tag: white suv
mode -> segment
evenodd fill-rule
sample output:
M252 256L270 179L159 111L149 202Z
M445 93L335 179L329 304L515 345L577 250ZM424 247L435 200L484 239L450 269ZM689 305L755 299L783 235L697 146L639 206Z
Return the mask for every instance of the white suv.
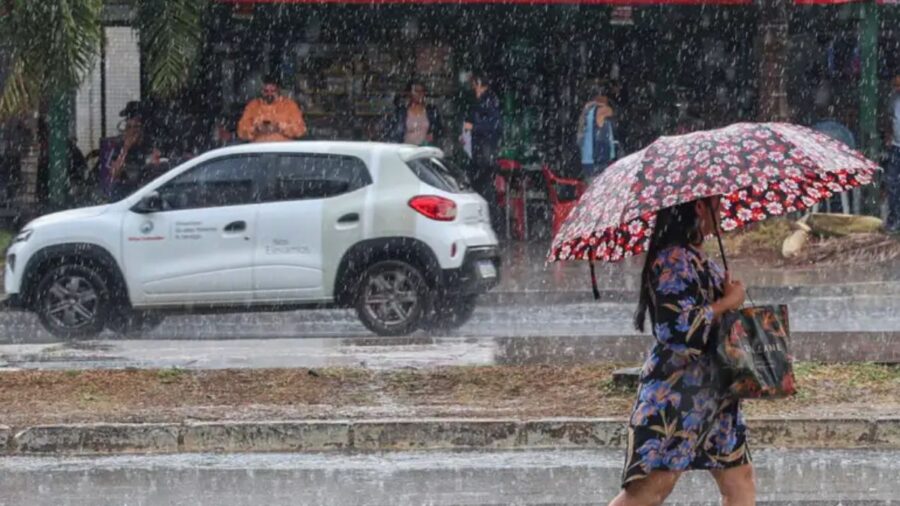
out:
M5 287L8 306L34 311L51 334L64 338L92 337L106 328L122 333L149 329L170 312L231 312L329 306L354 307L365 326L381 335L402 335L420 328L461 326L472 314L477 296L499 283L499 253L485 200L467 188L465 180L444 162L441 150L393 144L337 142L296 142L237 146L212 151L180 165L118 203L56 213L36 219L24 227L6 253Z

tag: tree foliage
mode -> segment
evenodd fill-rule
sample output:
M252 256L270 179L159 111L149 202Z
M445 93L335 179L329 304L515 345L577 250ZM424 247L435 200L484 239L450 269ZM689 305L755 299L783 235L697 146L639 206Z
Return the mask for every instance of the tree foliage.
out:
M75 91L93 67L103 43L102 17L104 0L0 0L0 51L5 53L5 64L0 71L0 118L36 109L45 98ZM131 0L136 17L135 24L139 33L151 94L165 96L176 93L188 79L203 38L203 16L209 0Z
M6 0L0 13L0 46L7 52L7 63L6 74L0 94L0 115L8 115L35 108L42 97L50 96L63 91L75 89L93 66L102 40L101 14L104 0Z
M145 55L151 93L163 96L171 95L180 90L189 77L203 39L202 21L208 2L200 0L140 0L138 3L137 22L142 48Z

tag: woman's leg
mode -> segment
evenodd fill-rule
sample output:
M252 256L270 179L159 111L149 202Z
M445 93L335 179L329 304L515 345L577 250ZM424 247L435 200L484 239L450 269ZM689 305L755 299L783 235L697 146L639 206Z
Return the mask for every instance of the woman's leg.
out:
M659 506L670 495L681 473L672 471L653 471L646 477L632 482L624 489L610 502L608 506Z
M722 496L722 506L751 506L755 505L755 474L752 464L748 464L721 470L709 470L716 481Z

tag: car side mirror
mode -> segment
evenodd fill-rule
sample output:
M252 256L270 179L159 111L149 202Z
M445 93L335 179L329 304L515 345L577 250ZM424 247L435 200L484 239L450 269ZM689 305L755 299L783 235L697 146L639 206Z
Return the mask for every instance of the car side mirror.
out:
M142 214L147 214L160 211L162 210L162 200L158 192L154 191L143 196L131 209L134 212Z

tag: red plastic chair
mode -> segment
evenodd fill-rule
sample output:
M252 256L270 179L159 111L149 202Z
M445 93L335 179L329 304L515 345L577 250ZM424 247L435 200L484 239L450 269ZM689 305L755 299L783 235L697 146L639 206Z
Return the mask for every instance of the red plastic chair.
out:
M564 178L558 176L551 171L548 165L542 166L542 172L547 185L547 191L550 203L553 211L552 234L555 238L562 224L577 202L587 189L587 184L580 180ZM570 186L574 187L574 199L568 200L561 200L559 195L558 186Z

